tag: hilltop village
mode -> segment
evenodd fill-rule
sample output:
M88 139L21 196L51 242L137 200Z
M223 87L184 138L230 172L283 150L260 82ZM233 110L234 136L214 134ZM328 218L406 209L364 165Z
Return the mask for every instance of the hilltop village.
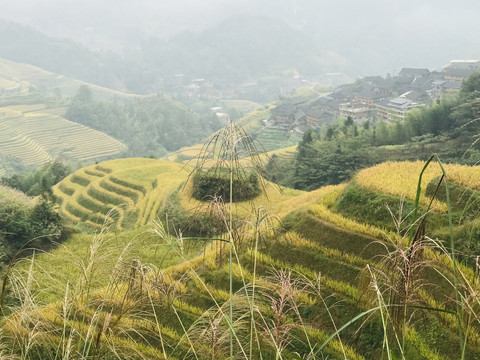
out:
M266 126L303 133L308 129L331 123L340 116L352 118L355 122L360 123L369 120L373 121L380 120L387 122L398 120L404 120L406 114L413 109L440 101L442 97L457 93L461 87L462 83L471 74L480 70L480 60L454 60L439 71L431 71L425 68L403 68L396 76L371 76L362 78L353 83L338 86L331 92L321 96L312 101L302 97L296 97L285 101L280 105L272 109L270 119L266 121Z

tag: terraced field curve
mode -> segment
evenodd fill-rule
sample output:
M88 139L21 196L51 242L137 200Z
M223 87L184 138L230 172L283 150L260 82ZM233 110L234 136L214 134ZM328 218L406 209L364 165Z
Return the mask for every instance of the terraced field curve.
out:
M185 167L179 164L168 161L140 158L114 160L80 169L68 177L54 187L54 193L60 203L61 214L66 218L75 223L83 222L94 228L100 228L105 222L110 224L114 228L121 229L135 225L140 226L154 220L166 197L183 182L187 179L188 171Z
M284 352L284 359L299 359L296 353L306 353L309 349L306 344L316 349L341 326L350 324L353 317L376 308L379 298L369 298L373 283L387 289L390 283L372 282L365 284L367 270L376 269L379 277L388 261L398 261L392 255L405 253L405 233L392 231L369 223L367 211L378 210L389 215L383 201L356 204L353 190L384 200L388 192L399 203L403 195L409 199L399 174L403 174L415 183L423 163L396 163L376 167L361 173L351 183L325 187L308 193L267 185L267 192L250 203L238 203L235 212L248 226L254 223L247 208L267 207L283 219L284 231L274 232L265 231L260 242L239 249L237 260L229 264L220 244L213 242L198 256L157 272L154 266L163 263L162 255L155 257L154 245L166 240L166 236L151 241L142 255L134 258L148 265L142 268L147 272L141 279L142 291L151 291L149 300L159 304L168 300L170 304L162 308L162 315L154 327L147 317L139 319L140 310L144 311L144 302L138 301L138 310L123 314L122 322L132 324L140 336L137 342L129 342L128 332L118 331L111 340L128 344L127 350L142 354L146 358L183 358L190 348L198 349L199 358L224 358L228 356L203 356L205 338L197 334L205 334L201 320L219 309L226 312L230 296L228 287L233 286L234 315L241 320L250 313L247 296L253 288L251 280L256 279L255 306L268 316L273 316L276 305L288 289L299 310L283 314L282 323L288 324L292 341ZM121 210L115 220L118 228L134 221L141 226L154 217L166 194L171 193L187 177L187 169L176 163L149 159L125 159L111 161L79 170L57 186L54 193L62 199L62 212L76 219L98 225L103 221L110 205L117 205ZM452 262L449 255L426 246L418 257L438 273L422 267L422 276L426 280L411 299L415 313L411 314L412 321L405 325L403 359L457 359L458 338L455 319L452 314L454 296L450 280ZM353 359L359 360L385 358L381 314L377 313L347 327L324 348L318 358ZM125 298L139 296L125 284L123 293L109 294L108 287L99 287L92 296L96 301L90 301L88 315L104 312L103 308L93 308L104 300L120 309ZM450 179L468 189L478 189L476 180L480 167L449 167ZM477 324L469 329L466 345L468 359L480 359L480 329ZM457 269L474 290L478 292L478 276L474 269L458 262ZM198 206L196 202L188 199L190 184L178 196L179 203L186 209ZM338 207L341 200L348 200L349 206L364 206L363 218L354 217L355 213ZM156 329L161 329L168 355L161 353L157 337ZM172 289L177 286L179 297L169 299L160 289ZM437 211L428 213L428 219L445 215ZM72 325L78 329L83 325L72 316ZM426 175L426 182L438 175L435 171ZM56 301L62 301L63 291L58 291ZM396 274L403 263L394 262ZM248 329L238 320L238 330ZM174 239L169 239L166 244L170 250ZM178 254L183 253L183 242L179 245ZM392 285L397 285L396 277L391 277ZM268 339L268 331L258 331ZM392 182L390 187L385 186L386 181ZM247 231L244 240L250 241ZM377 177L384 182L375 182Z
M39 165L57 158L72 160L85 160L106 158L126 150L126 146L119 141L105 134L82 125L65 119L56 115L55 109L42 109L42 105L34 106L29 105L25 106L16 106L0 108L0 152L19 159L25 165Z

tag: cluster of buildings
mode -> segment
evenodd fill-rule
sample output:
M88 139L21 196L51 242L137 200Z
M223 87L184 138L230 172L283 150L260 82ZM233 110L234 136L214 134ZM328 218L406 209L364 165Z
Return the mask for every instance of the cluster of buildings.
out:
M358 123L368 120L379 120L390 121L403 120L408 112L415 108L432 104L444 96L458 91L461 87L464 80L474 72L480 72L480 60L453 60L440 71L431 71L425 68L403 68L396 76L384 78L380 76L365 77L353 83L339 86L332 92L309 102L302 98L294 98L272 109L268 125L288 130L302 132L309 128L314 128L326 123L330 123L340 116L350 117Z

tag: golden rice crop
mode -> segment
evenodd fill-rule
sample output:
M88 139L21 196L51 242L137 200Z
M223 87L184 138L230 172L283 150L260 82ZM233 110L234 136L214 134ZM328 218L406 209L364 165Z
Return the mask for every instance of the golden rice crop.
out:
M285 236L291 244L301 248L305 248L313 250L316 252L321 252L326 256L334 260L350 264L359 267L363 267L369 263L368 261L362 258L355 255L349 253L345 253L341 251L336 249L323 246L311 241L304 238L294 232L288 232Z
M98 165L93 165L77 171L55 186L53 190L61 204L60 209L63 216L75 222L83 222L87 224L91 224L88 218L99 212L106 216L106 208L117 206L122 206L117 210L116 227L121 230L124 217L128 216L128 221L141 226L154 219L158 210L169 193L179 186L181 182L185 181L188 175L188 170L180 164L161 160L138 158L132 159L120 159L108 161ZM67 209L80 209L85 212L85 216L76 216ZM81 196L84 200L83 205L78 204ZM67 193L61 190L68 189Z
M362 170L356 175L355 180L358 184L366 188L376 190L388 194L398 196L404 195L405 197L413 200L416 197L418 178L426 162L418 161L413 162L406 161L402 162L387 162ZM480 166L471 166L455 164L444 164L448 180L469 188L480 189ZM434 178L442 175L442 172L438 164L432 162L424 172L422 180L422 191L420 199L420 203L428 206L430 202L429 198L425 196L425 190L427 186ZM435 200L432 205L435 210L446 211L447 208L445 203Z
M276 268L281 269L291 269L296 272L312 280L316 279L319 274L309 268L296 264L291 264L280 260L274 259L268 255L264 253L257 252L257 257L258 261L263 263L266 265L270 265ZM358 298L358 289L349 284L345 282L334 280L326 276L322 275L321 279L323 284L330 289L343 294L349 297L356 299ZM251 249L248 253L252 255Z

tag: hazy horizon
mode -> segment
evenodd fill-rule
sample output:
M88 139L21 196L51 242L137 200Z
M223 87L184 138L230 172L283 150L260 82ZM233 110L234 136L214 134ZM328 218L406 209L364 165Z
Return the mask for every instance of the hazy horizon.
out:
M36 1L21 0L14 3L6 0L0 0L0 18L27 25L58 38L71 38L92 49L113 50L127 55L139 47L146 39L157 37L165 40L184 30L198 32L215 27L232 16L240 14L251 16L267 16L283 21L293 28L308 34L323 51L337 53L351 64L351 75L358 76L399 72L402 67L416 67L439 68L453 59L470 58L480 58L480 41L476 35L480 29L476 16L480 10L480 3L471 1L461 1L454 4L446 1L424 1L420 3L412 0L400 1L361 0L357 1L318 2L309 0L281 0L277 1L263 0L230 1L210 0L197 1L189 0L179 1L167 0L160 2L150 0L138 2L131 0L115 1L111 0L97 1L48 0Z

